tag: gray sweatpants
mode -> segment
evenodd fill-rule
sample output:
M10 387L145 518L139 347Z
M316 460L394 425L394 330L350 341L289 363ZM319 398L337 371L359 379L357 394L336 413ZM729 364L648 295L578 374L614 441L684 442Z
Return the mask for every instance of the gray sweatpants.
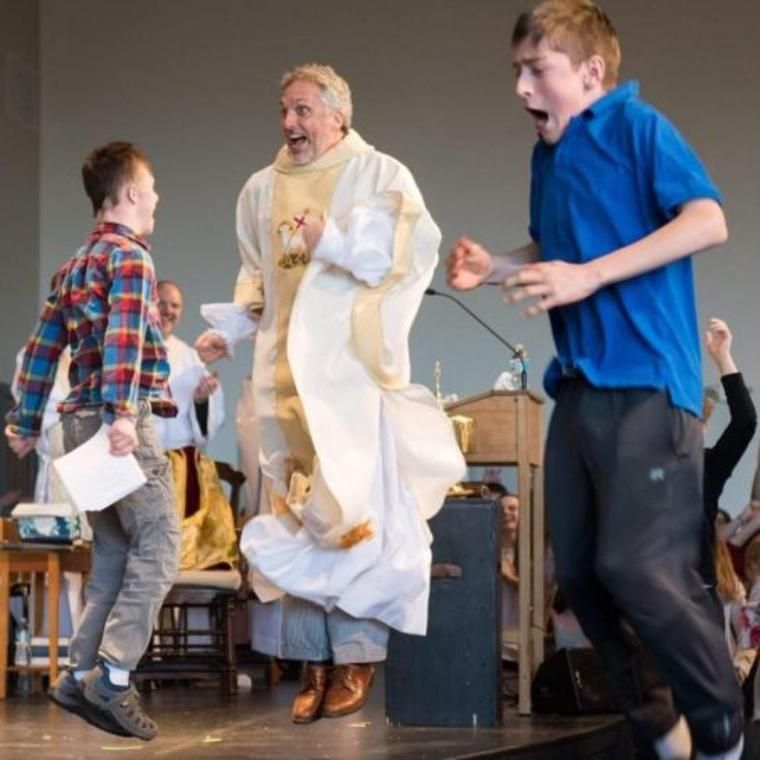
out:
M85 609L70 644L70 663L75 670L89 670L100 659L126 670L134 670L148 644L158 612L177 575L179 562L180 530L168 461L157 443L152 426L150 404L141 400L137 425L138 447L134 453L147 478L147 483L133 493L102 511L87 513L93 531L92 564L85 592ZM91 438L101 426L101 408L90 408L62 414L65 451L70 451Z
M551 420L546 449L546 498L559 585L610 675L619 702L641 740L653 740L671 729L678 716L671 696L688 721L696 748L706 754L721 753L739 742L743 723L741 694L723 634L697 570L702 521L703 436L699 420L683 410L672 408L665 392L643 389L598 389L579 378L563 381ZM631 624L662 675L654 679L641 668L642 659L626 633L624 620Z

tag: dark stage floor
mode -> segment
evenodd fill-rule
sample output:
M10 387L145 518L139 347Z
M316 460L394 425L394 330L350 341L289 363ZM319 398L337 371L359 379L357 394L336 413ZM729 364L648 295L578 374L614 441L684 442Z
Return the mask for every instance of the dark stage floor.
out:
M466 758L515 758L526 760L633 760L623 722L615 716L586 716L577 718L519 717L514 710L507 707L504 726L499 729L474 729L389 728L385 725L382 682L376 684L371 701L361 713L338 720L322 720L307 726L294 726L288 719L288 708L297 684L287 681L272 689L241 690L237 696L226 702L215 688L206 686L166 685L149 695L150 712L160 724L160 736L150 743L111 737L48 703L41 694L25 699L14 697L0 703L0 759L5 760L98 760L111 757L228 760L246 759L267 760L462 760Z
M266 760L330 759L334 760L452 760L462 758L537 758L614 760L628 758L621 720L613 716L591 716L579 718L519 718L513 709L507 709L505 724L501 729L474 729L391 728L386 726L383 705L383 681L375 684L370 702L361 712L343 719L321 720L308 726L295 726L288 720L288 709L297 684L285 681L273 689L243 690L226 702L212 685L165 685L148 695L149 710L160 726L159 738L149 743L112 737L88 726L79 719L47 703L41 693L26 699L11 697L0 705L0 759L5 760L92 760L111 757L127 757L232 760L239 758Z

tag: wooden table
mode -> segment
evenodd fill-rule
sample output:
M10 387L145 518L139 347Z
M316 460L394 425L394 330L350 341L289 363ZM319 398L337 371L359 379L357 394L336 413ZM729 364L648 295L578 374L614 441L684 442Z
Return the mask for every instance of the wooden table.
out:
M51 682L58 676L59 596L61 584L61 573L65 571L88 573L90 566L90 548L85 546L21 543L0 543L0 699L5 699L7 691L7 672L12 671L48 671ZM9 605L12 574L29 573L41 581L47 575L48 583L47 610L48 614L49 654L49 666L23 666L9 665L6 654L9 642Z

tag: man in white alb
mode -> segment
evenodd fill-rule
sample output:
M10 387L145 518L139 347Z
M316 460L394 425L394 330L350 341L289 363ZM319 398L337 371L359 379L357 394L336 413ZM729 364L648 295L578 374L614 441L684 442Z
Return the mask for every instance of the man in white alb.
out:
M224 422L224 397L218 377L207 370L194 348L177 337L174 332L181 321L184 303L182 291L176 283L164 279L157 284L161 330L170 369L169 387L179 412L175 418L154 417L153 424L159 441L171 461L177 496L177 506L182 523L182 544L180 570L205 569L218 566L231 567L236 564L237 553L234 520L217 475L214 463L203 451Z

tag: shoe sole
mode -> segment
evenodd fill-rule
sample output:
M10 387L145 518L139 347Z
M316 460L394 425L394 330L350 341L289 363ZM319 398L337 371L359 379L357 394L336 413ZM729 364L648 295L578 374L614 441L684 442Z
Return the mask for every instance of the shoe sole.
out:
M291 715L291 721L295 724L300 724L300 725L312 723L318 720L321 716L321 712L317 711L314 715L309 717L301 718Z
M49 700L62 709L81 718L91 725L103 731L117 736L130 738L132 734L128 733L119 725L111 721L108 715L96 710L96 708L85 702L83 696L75 701L67 701L60 699L53 691L49 690L47 694Z

